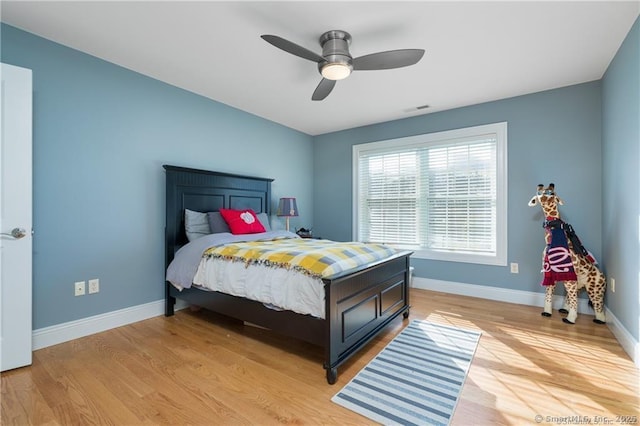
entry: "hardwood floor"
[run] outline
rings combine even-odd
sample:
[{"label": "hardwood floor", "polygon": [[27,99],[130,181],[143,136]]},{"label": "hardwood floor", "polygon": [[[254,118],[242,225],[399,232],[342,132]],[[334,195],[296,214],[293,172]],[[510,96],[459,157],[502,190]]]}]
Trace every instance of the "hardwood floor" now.
[{"label": "hardwood floor", "polygon": [[[367,419],[331,402],[331,398],[407,324],[399,318],[379,337],[339,369],[338,382],[332,386],[326,383],[321,349],[305,343],[281,337],[256,327],[246,326],[209,312],[184,310],[169,318],[158,317],[37,351],[32,366],[1,374],[1,425],[57,425],[111,424],[115,425],[182,424],[214,425],[219,424],[371,424]],[[626,424],[637,424],[640,420],[639,388],[640,374],[606,326],[594,324],[591,316],[581,315],[574,326],[564,324],[556,311],[551,319],[540,316],[541,308],[524,306],[413,289],[411,319],[422,319],[482,331],[482,336],[451,425],[544,424],[577,424],[580,416],[594,423],[623,424],[621,416],[632,416]]]}]

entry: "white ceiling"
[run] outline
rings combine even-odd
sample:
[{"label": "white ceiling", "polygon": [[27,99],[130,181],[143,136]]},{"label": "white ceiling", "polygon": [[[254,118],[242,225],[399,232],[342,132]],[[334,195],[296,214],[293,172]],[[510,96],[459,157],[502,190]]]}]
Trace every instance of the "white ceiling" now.
[{"label": "white ceiling", "polygon": [[[505,98],[600,79],[640,12],[640,1],[459,2],[455,1],[295,2],[144,1],[132,2],[97,1],[45,2],[2,0],[0,13],[3,22],[157,79],[311,135],[319,134]],[[345,29],[352,34],[351,54],[355,57],[380,51],[407,48],[426,49],[425,57],[415,66],[393,70],[354,72],[348,79],[338,82],[332,93],[322,102],[311,101],[311,95],[321,78],[314,63],[281,51],[261,39],[262,34],[277,35],[321,54],[318,36],[331,29]],[[425,110],[415,110],[426,103],[431,106]]]}]

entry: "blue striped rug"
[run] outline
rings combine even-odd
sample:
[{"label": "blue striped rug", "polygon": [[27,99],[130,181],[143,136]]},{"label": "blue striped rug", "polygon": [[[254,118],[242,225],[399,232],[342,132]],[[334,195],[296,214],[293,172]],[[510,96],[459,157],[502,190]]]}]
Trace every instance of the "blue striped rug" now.
[{"label": "blue striped rug", "polygon": [[468,330],[422,321],[414,320],[399,334],[361,371],[339,392],[333,397],[332,401],[382,424],[392,425],[447,425],[450,421],[480,337],[480,332]]}]

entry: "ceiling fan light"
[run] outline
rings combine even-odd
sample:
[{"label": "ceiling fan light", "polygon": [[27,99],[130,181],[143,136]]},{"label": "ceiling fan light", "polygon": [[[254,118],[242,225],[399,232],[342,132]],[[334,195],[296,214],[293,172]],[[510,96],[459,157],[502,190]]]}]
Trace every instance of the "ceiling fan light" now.
[{"label": "ceiling fan light", "polygon": [[344,63],[328,63],[322,67],[321,73],[323,77],[329,80],[340,80],[344,79],[349,76],[351,72],[351,68],[348,64]]}]

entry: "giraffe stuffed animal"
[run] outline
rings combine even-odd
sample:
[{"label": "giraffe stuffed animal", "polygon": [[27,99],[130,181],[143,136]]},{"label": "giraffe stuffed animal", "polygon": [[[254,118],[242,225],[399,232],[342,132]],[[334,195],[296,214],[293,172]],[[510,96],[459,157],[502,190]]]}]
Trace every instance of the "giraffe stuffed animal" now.
[{"label": "giraffe stuffed animal", "polygon": [[563,281],[565,286],[566,294],[564,305],[560,312],[568,313],[563,322],[574,324],[577,318],[578,293],[582,288],[586,289],[590,301],[595,311],[594,323],[605,324],[604,303],[604,297],[606,286],[606,280],[604,275],[597,267],[594,259],[582,246],[570,225],[565,223],[561,220],[558,208],[564,202],[555,194],[555,187],[552,182],[546,189],[541,183],[537,188],[537,194],[529,201],[528,206],[534,206],[539,203],[545,216],[544,228],[546,245],[543,254],[543,268],[544,278],[542,283],[546,288],[543,316],[551,316],[553,295],[557,281]]}]

